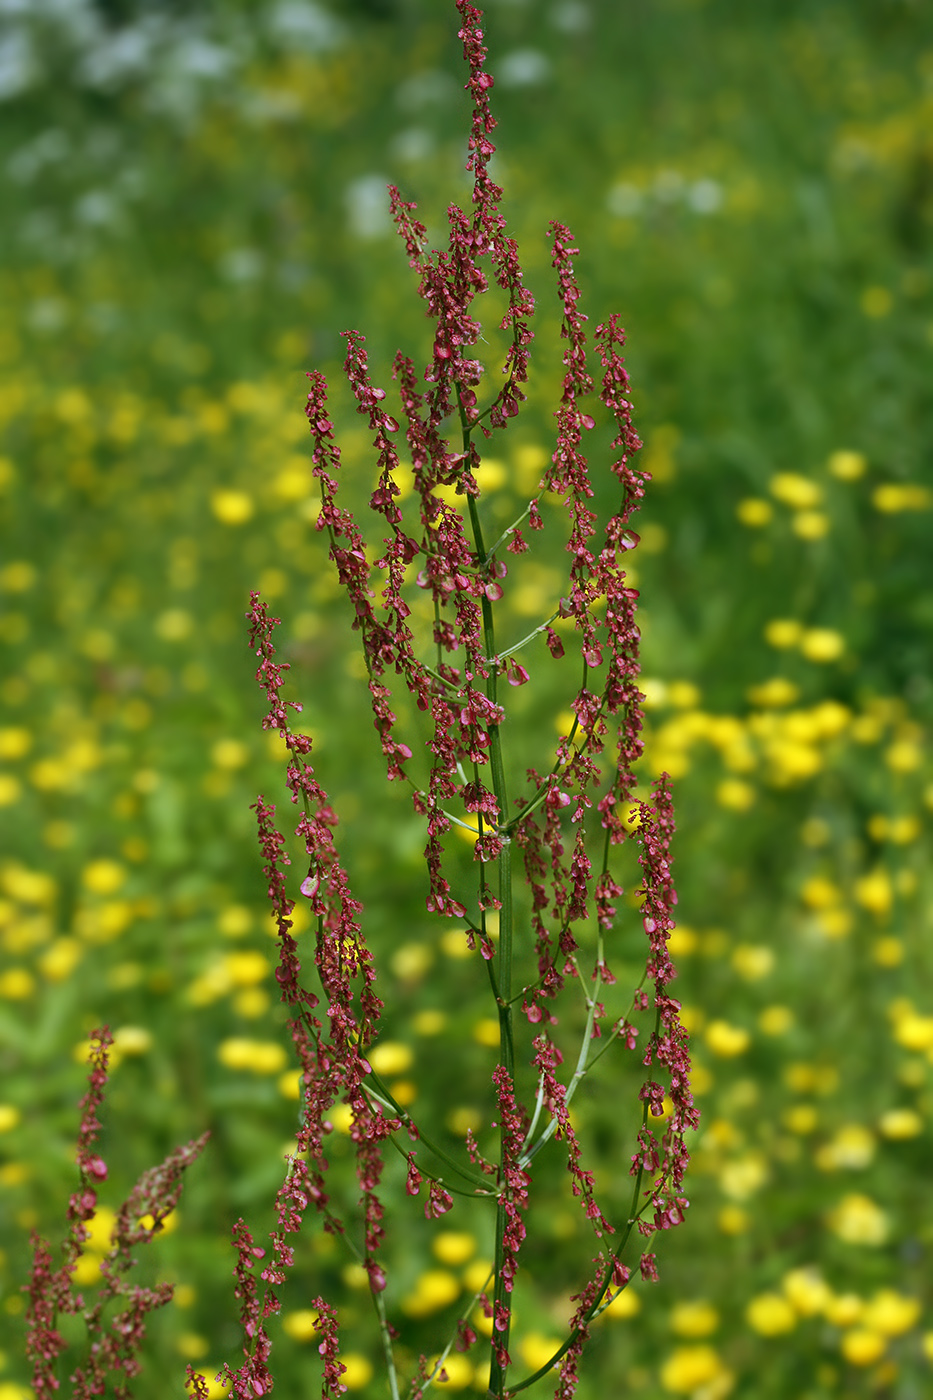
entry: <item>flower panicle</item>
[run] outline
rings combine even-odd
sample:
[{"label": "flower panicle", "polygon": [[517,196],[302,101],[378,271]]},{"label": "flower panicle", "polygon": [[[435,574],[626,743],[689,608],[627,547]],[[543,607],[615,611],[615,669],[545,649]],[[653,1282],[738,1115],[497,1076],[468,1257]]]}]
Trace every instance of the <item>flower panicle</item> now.
[{"label": "flower panicle", "polygon": [[[637,765],[644,749],[637,590],[625,573],[639,539],[630,523],[645,493],[620,321],[615,314],[597,323],[590,347],[575,263],[580,251],[569,227],[554,220],[548,234],[561,318],[563,373],[550,460],[525,511],[488,545],[479,445],[519,413],[528,376],[534,305],[500,207],[503,192],[490,175],[495,127],[481,11],[466,0],[456,0],[472,111],[467,166],[473,182],[471,204],[447,208],[447,247],[432,250],[416,207],[391,186],[389,202],[431,329],[431,354],[420,376],[411,357],[397,351],[392,368],[400,408],[389,411],[386,392],[371,374],[364,335],[346,330],[343,373],[372,440],[376,471],[368,507],[379,520],[382,543],[372,548],[341,493],[341,463],[323,374],[310,371],[305,409],[321,503],[317,520],[361,643],[373,718],[389,780],[405,783],[426,830],[427,911],[466,922],[468,947],[480,952],[496,1003],[501,1045],[491,1085],[499,1136],[499,1166],[486,1162],[470,1134],[465,1147],[474,1182],[497,1201],[496,1257],[491,1302],[491,1394],[506,1396],[511,1299],[529,1219],[532,1159],[551,1137],[561,1140],[573,1191],[599,1240],[616,1235],[616,1253],[599,1257],[559,1356],[558,1397],[570,1400],[588,1327],[609,1290],[627,1286],[631,1273],[619,1256],[636,1225],[642,1237],[641,1278],[657,1277],[650,1237],[684,1219],[685,1133],[695,1126],[687,1036],[669,986],[676,974],[667,944],[677,899],[671,874],[672,802],[666,775],[640,801]],[[321,998],[304,988],[287,879],[289,860],[272,805],[259,798],[256,813],[269,896],[280,934],[279,982],[301,1068],[302,1116],[297,1149],[277,1198],[272,1248],[243,1321],[254,1337],[293,1264],[294,1238],[312,1204],[329,1232],[350,1232],[329,1196],[324,1143],[335,1103],[348,1109],[361,1211],[355,1233],[392,1368],[391,1330],[385,1316],[383,1157],[386,1140],[403,1128],[428,1151],[436,1150],[372,1075],[365,1051],[378,1033],[383,1010],[357,900],[337,853],[335,814],[313,771],[310,739],[296,733],[272,639],[276,621],[254,593],[249,620],[269,709],[263,724],[284,734],[286,778],[309,868],[298,886],[315,922],[313,961]],[[596,1060],[598,1050],[639,1054],[649,1074],[640,1089],[631,1219],[617,1232],[600,1205],[570,1109],[571,1097]],[[554,758],[529,769],[525,797],[509,800],[504,696],[531,680],[532,664],[514,654],[527,645],[581,668]],[[495,631],[514,560],[530,549],[521,531],[543,530],[542,493],[560,497],[568,524],[566,585],[548,617],[517,645],[502,650]],[[640,852],[646,973],[655,999],[639,984],[630,1016],[607,1018],[618,913],[624,894],[616,848],[627,842]],[[512,843],[521,852],[534,940],[533,967],[516,994],[513,982]],[[509,336],[501,383],[489,391],[477,300],[495,284],[508,300],[500,326]],[[614,423],[610,467],[621,498],[602,529],[589,459],[596,412]],[[561,1083],[558,1014],[561,991],[574,984],[586,1003],[586,1029],[572,1077]],[[404,1188],[434,1220],[451,1210],[454,1196],[413,1151],[396,1144],[407,1164]],[[518,1005],[540,1090],[533,1120],[515,1092]],[[467,896],[446,846],[454,826],[472,831],[477,887]],[[417,757],[400,732],[396,697],[404,686],[425,723],[424,747]],[[321,1326],[326,1394],[340,1389],[335,1316]],[[244,1384],[266,1386],[264,1344],[251,1344]],[[430,655],[419,654],[414,613],[427,603]],[[429,1381],[427,1363],[413,1382],[415,1395]],[[654,1012],[650,1033],[631,1018]],[[244,1269],[253,1247],[238,1245]]]},{"label": "flower panicle", "polygon": [[[311,740],[290,730],[286,722],[282,730],[287,752],[286,782],[293,803],[301,812],[295,831],[304,844],[309,869],[299,888],[317,922],[313,963],[326,1007],[326,1017],[315,1014],[320,998],[305,986],[292,916],[296,902],[288,894],[285,839],[275,824],[275,807],[260,796],[254,806],[268,894],[279,935],[279,961],[276,974],[282,1000],[293,1012],[289,1027],[301,1070],[302,1112],[296,1147],[276,1197],[276,1227],[270,1232],[271,1252],[256,1247],[242,1220],[234,1230],[236,1294],[241,1300],[241,1323],[245,1337],[244,1360],[236,1371],[227,1366],[224,1375],[236,1396],[264,1395],[272,1386],[266,1318],[280,1308],[278,1289],[286,1282],[295,1262],[294,1239],[312,1205],[329,1233],[342,1233],[346,1225],[330,1206],[324,1140],[332,1126],[327,1115],[339,1099],[350,1107],[364,1222],[363,1258],[373,1293],[382,1292],[387,1282],[379,1254],[384,1235],[384,1209],[379,1194],[384,1140],[401,1126],[400,1119],[383,1114],[366,1093],[364,1083],[370,1071],[364,1048],[377,1036],[383,1001],[376,995],[373,960],[362,935],[360,902],[354,898],[335,845],[336,815],[311,766]],[[251,642],[263,659],[257,678],[264,686],[272,676],[276,702],[282,668],[274,659],[273,630],[278,624],[255,593],[251,595]],[[336,1358],[336,1315],[321,1313],[326,1383],[339,1390],[340,1363]],[[361,407],[378,415],[379,394],[366,392],[365,357],[359,340],[351,340],[347,357],[356,368]],[[358,539],[355,525],[335,507],[330,513],[333,557],[340,559],[333,532],[334,522],[351,542]],[[357,615],[365,639],[374,635],[368,621],[368,594],[357,595],[349,567],[344,575],[349,591],[362,603]],[[387,506],[389,523],[393,524],[390,493],[373,507]],[[264,1260],[257,1280],[254,1270],[259,1259]],[[376,667],[386,660],[373,654]]]},{"label": "flower panicle", "polygon": [[[171,1302],[173,1285],[163,1282],[152,1288],[127,1285],[126,1276],[135,1263],[133,1247],[150,1241],[162,1230],[164,1219],[177,1206],[186,1169],[199,1157],[209,1139],[207,1133],[170,1153],[161,1165],[144,1173],[116,1214],[109,1254],[100,1262],[101,1281],[94,1301],[88,1305],[73,1286],[73,1275],[89,1233],[88,1225],[98,1207],[97,1186],[108,1178],[106,1162],[93,1149],[102,1128],[98,1113],[106,1095],[112,1034],[106,1025],[91,1032],[88,1089],[82,1100],[76,1159],[81,1184],[68,1203],[69,1235],[62,1247],[63,1263],[55,1269],[49,1244],[34,1234],[32,1274],[26,1290],[26,1354],[33,1364],[32,1388],[38,1400],[52,1400],[59,1388],[56,1363],[68,1346],[58,1327],[59,1316],[80,1315],[88,1338],[85,1362],[76,1366],[70,1378],[74,1400],[86,1400],[109,1391],[119,1400],[129,1400],[129,1383],[141,1370],[140,1356],[149,1313]],[[117,1298],[126,1304],[114,1315],[105,1317],[105,1310]]]},{"label": "flower panicle", "polygon": [[[666,991],[677,974],[668,949],[668,939],[675,926],[673,912],[678,900],[672,877],[670,847],[675,825],[669,778],[665,772],[653,785],[651,802],[640,802],[639,838],[643,896],[642,919],[648,942],[647,975],[654,981],[656,1025],[645,1048],[643,1063],[647,1068],[656,1062],[666,1071],[667,1091],[655,1080],[646,1080],[639,1094],[645,1106],[645,1118],[631,1170],[633,1175],[647,1174],[654,1178],[647,1190],[655,1213],[640,1221],[639,1228],[644,1236],[682,1224],[689,1203],[680,1191],[690,1157],[684,1133],[697,1127],[699,1122],[690,1082],[689,1036],[680,1018],[680,1003]],[[660,1144],[648,1128],[648,1119],[665,1115],[664,1097],[670,1097],[671,1109]]]}]

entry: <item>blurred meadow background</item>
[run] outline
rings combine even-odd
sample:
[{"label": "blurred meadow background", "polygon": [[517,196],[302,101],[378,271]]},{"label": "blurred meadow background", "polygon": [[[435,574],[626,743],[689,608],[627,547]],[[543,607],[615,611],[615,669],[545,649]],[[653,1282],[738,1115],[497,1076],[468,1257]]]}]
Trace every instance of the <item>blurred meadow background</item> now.
[{"label": "blurred meadow background", "polygon": [[[397,183],[438,237],[449,200],[469,197],[464,165],[468,110],[453,5],[435,0],[191,0],[0,0],[0,511],[0,761],[1,1400],[27,1400],[22,1313],[30,1230],[62,1237],[89,1030],[109,1021],[119,1051],[104,1122],[113,1209],[141,1170],[209,1126],[213,1135],[168,1232],[148,1249],[139,1275],[177,1280],[175,1303],[154,1318],[138,1398],[180,1394],[187,1359],[212,1375],[238,1352],[229,1228],[240,1213],[262,1234],[297,1117],[297,1079],[272,976],[274,949],[250,805],[259,791],[282,806],[282,768],[266,734],[244,619],[251,587],[271,601],[322,781],[331,791],[388,1011],[376,1068],[454,1139],[488,1120],[489,1006],[459,933],[424,913],[423,834],[404,796],[387,791],[349,619],[314,524],[303,371],[329,374],[350,499],[362,506],[374,483],[367,436],[339,382],[344,328],[366,332],[374,381],[389,387],[391,355],[400,343],[423,365],[430,351],[413,275],[388,220],[387,182]],[[488,501],[533,490],[553,445],[558,315],[543,232],[552,217],[574,229],[590,327],[615,308],[626,325],[637,423],[654,480],[637,527],[648,736],[644,783],[665,768],[675,780],[680,925],[673,938],[703,1120],[693,1148],[688,1223],[659,1242],[660,1284],[634,1285],[594,1332],[579,1395],[904,1398],[929,1395],[933,1362],[931,1143],[933,1040],[930,511],[933,489],[933,10],[915,0],[490,0],[487,24],[503,205],[539,306],[528,411],[490,446]],[[385,1395],[363,1272],[312,1229],[285,1297],[273,1358],[282,1395],[315,1394],[320,1364],[306,1301],[323,1287],[341,1304],[351,1394]],[[487,1223],[458,1210],[429,1232],[416,1203],[400,1240],[390,1302],[414,1357],[486,1271]],[[545,1360],[590,1247],[577,1239],[569,1201],[523,1255],[513,1352],[530,1367]],[[533,627],[561,589],[562,552],[530,555],[507,605]],[[605,1086],[576,1106],[585,1130],[605,1143],[618,1110]],[[543,668],[533,718],[548,746],[568,697],[549,693]],[[104,1207],[78,1272],[91,1293],[111,1223]],[[607,1152],[595,1164],[601,1186],[626,1188],[628,1155]],[[483,1390],[485,1376],[459,1357],[443,1390]],[[351,1157],[338,1121],[332,1155]],[[601,504],[615,498],[594,462]]]}]

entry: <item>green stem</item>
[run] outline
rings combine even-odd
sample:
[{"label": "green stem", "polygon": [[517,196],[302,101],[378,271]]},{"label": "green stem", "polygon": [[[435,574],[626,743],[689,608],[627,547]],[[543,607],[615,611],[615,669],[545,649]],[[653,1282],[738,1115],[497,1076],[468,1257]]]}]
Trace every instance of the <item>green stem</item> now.
[{"label": "green stem", "polygon": [[422,1131],[403,1107],[398,1104],[391,1092],[376,1071],[370,1069],[370,1077],[376,1084],[384,1101],[389,1105],[394,1113],[405,1123],[410,1123],[416,1128],[419,1141],[448,1166],[473,1185],[482,1189],[484,1194],[490,1194],[488,1181],[460,1165],[453,1157],[426,1135]]},{"label": "green stem", "polygon": [[532,499],[521,513],[502,533],[489,550],[487,557],[492,557],[511,536],[516,528],[529,516],[533,504],[540,499],[540,492]]},{"label": "green stem", "polygon": [[371,1296],[377,1316],[380,1335],[387,1368],[391,1400],[399,1400],[398,1380],[391,1335],[386,1312],[384,1296],[382,1292],[371,1288]]},{"label": "green stem", "polygon": [[[597,1000],[601,985],[601,974],[598,970],[602,960],[598,958],[596,982],[592,996],[585,993],[588,1003],[588,1013],[576,1066],[565,1093],[565,1104],[569,1106],[578,1086],[587,1073],[590,1048]],[[556,1131],[558,1120],[553,1115],[538,1141],[525,1152],[520,1159],[519,1166],[524,1169]],[[533,1133],[529,1128],[528,1141]]]},{"label": "green stem", "polygon": [[423,1390],[427,1390],[432,1384],[457,1341],[460,1323],[467,1323],[481,1297],[485,1291],[492,1276],[491,1270],[482,1288],[483,1289],[475,1293],[467,1308],[461,1312],[451,1339],[439,1357],[433,1369],[423,1384]]},{"label": "green stem", "polygon": [[[644,1175],[644,1164],[640,1163],[635,1182],[626,1228],[609,1261],[599,1289],[586,1315],[544,1365],[518,1383],[509,1387],[509,1397],[514,1396],[546,1376],[570,1349],[583,1330],[600,1310],[603,1298],[610,1284],[613,1270],[627,1244],[633,1230],[645,1206],[638,1210],[638,1202]],[[646,1102],[643,1112],[642,1126],[647,1123],[648,1106]]]},{"label": "green stem", "polygon": [[545,630],[560,616],[559,611],[555,611],[547,621],[541,624],[515,644],[501,652],[495,659],[499,662],[516,653]]},{"label": "green stem", "polygon": [[[514,1083],[514,1047],[512,1017],[512,960],[513,926],[511,848],[510,837],[504,836],[498,858],[499,944],[497,963],[498,1009],[500,1040],[499,1062]],[[495,1259],[494,1314],[505,1309],[507,1321],[504,1331],[492,1334],[489,1394],[501,1398],[505,1392],[506,1369],[497,1360],[496,1348],[508,1349],[510,1301],[502,1271],[505,1254],[506,1200],[503,1192],[498,1201],[495,1243]],[[507,790],[499,724],[490,724],[489,729],[491,778],[501,824],[508,810]],[[487,560],[478,508],[474,497],[468,495],[468,509],[478,563],[482,572]],[[496,657],[495,633],[492,607],[489,599],[483,594],[482,609],[485,656],[492,659]],[[486,682],[486,697],[497,705],[498,666],[493,664]],[[500,1192],[504,1182],[506,1125],[500,1120]],[[465,453],[469,451],[469,431],[461,410]]]}]

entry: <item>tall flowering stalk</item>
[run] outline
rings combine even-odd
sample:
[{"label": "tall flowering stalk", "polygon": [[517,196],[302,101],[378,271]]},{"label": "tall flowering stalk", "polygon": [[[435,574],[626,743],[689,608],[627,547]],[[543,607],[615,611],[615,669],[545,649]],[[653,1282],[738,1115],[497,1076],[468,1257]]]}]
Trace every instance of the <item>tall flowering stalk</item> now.
[{"label": "tall flowering stalk", "polygon": [[[478,479],[483,445],[518,415],[526,398],[534,307],[488,166],[495,150],[480,10],[456,0],[472,105],[468,168],[473,178],[472,207],[449,206],[447,249],[431,251],[415,206],[390,189],[391,207],[433,329],[433,354],[422,376],[400,351],[392,367],[401,406],[396,418],[371,377],[363,335],[346,331],[345,373],[377,455],[370,507],[383,521],[383,546],[373,561],[353,513],[340,500],[341,461],[322,373],[312,371],[306,409],[322,503],[317,523],[352,609],[388,781],[405,785],[426,832],[427,912],[461,922],[484,965],[499,1024],[499,1050],[490,1074],[490,1116],[498,1129],[498,1161],[486,1162],[470,1133],[459,1157],[448,1153],[392,1096],[366,1058],[383,1013],[362,920],[335,842],[337,817],[311,766],[311,740],[291,725],[298,704],[281,698],[287,666],[275,660],[273,616],[253,592],[249,634],[269,706],[262,726],[282,734],[288,784],[308,862],[296,889],[289,888],[285,842],[264,797],[255,806],[269,894],[281,939],[278,977],[303,1078],[303,1124],[277,1201],[278,1223],[268,1261],[240,1221],[235,1232],[245,1360],[226,1376],[236,1397],[263,1395],[272,1385],[266,1324],[293,1261],[293,1238],[309,1211],[350,1245],[368,1274],[393,1397],[400,1395],[380,1182],[390,1138],[408,1159],[407,1194],[422,1197],[428,1219],[447,1214],[455,1191],[482,1197],[495,1215],[495,1266],[482,1301],[491,1320],[489,1395],[515,1395],[556,1368],[558,1397],[574,1394],[581,1352],[592,1320],[634,1276],[657,1277],[651,1237],[684,1219],[685,1132],[698,1124],[690,1088],[687,1037],[668,987],[676,974],[667,947],[676,899],[671,873],[672,802],[666,774],[639,798],[635,767],[642,750],[636,590],[626,581],[624,558],[639,542],[630,525],[648,478],[632,462],[640,443],[632,423],[622,327],[614,314],[595,329],[595,380],[573,264],[578,252],[568,228],[552,222],[549,236],[562,316],[564,374],[552,457],[536,493],[513,523],[491,540]],[[514,1379],[510,1343],[513,1284],[522,1265],[537,1156],[552,1140],[561,1142],[573,1191],[596,1237],[595,1269],[580,1289],[564,1343],[538,1372]],[[615,1223],[601,1202],[569,1109],[574,1096],[599,1059],[605,1076],[634,1053],[649,1073],[633,1106],[630,1207]],[[541,528],[544,493],[562,499],[569,522],[567,587],[528,635],[503,648],[496,627],[508,605],[509,574]],[[506,695],[530,680],[530,669],[562,660],[579,668],[567,733],[524,776],[523,791],[509,762]],[[646,967],[624,1014],[607,1015],[603,999],[617,981],[609,964],[622,936],[620,849],[630,842],[637,847]],[[354,1232],[330,1200],[325,1146],[330,1111],[339,1100],[350,1107],[363,1224]],[[615,423],[610,470],[621,492],[617,510],[600,529],[586,446],[599,414]],[[498,385],[488,389],[475,303],[495,282],[507,301],[500,325],[509,343]],[[560,993],[575,991],[585,1006],[585,1027],[569,1074],[556,1037]],[[322,996],[306,989],[291,917],[298,896],[308,901],[316,927],[313,959]],[[336,1313],[318,1297],[324,1397],[341,1391]],[[393,687],[406,686],[424,720],[422,771],[393,711]],[[476,879],[462,888],[445,853],[445,838],[455,824],[475,837]],[[415,490],[417,519],[407,518],[400,505],[403,432]],[[418,653],[415,612],[419,591],[432,617],[429,655]],[[423,1360],[409,1387],[414,1400],[441,1370]],[[525,1104],[517,1086],[522,1066],[533,1071],[537,1093]],[[477,1343],[464,1318],[446,1350]]]},{"label": "tall flowering stalk", "polygon": [[[159,1167],[145,1171],[117,1213],[108,1254],[100,1263],[101,1280],[90,1303],[74,1287],[74,1274],[98,1207],[98,1190],[109,1174],[106,1162],[94,1147],[102,1127],[98,1115],[107,1087],[109,1052],[113,1037],[105,1026],[92,1033],[88,1090],[80,1105],[81,1115],[76,1160],[80,1181],[68,1204],[69,1234],[62,1247],[63,1262],[56,1267],[48,1243],[33,1236],[33,1266],[26,1292],[27,1355],[33,1364],[33,1392],[37,1400],[52,1400],[60,1391],[60,1361],[68,1346],[58,1327],[62,1316],[77,1315],[83,1319],[87,1337],[86,1358],[69,1373],[70,1395],[76,1400],[111,1394],[118,1400],[130,1400],[130,1383],[142,1368],[139,1356],[145,1336],[148,1314],[172,1301],[173,1285],[161,1282],[152,1288],[129,1284],[126,1276],[136,1261],[133,1252],[138,1245],[150,1242],[162,1229],[165,1218],[175,1209],[182,1189],[184,1172],[196,1159],[207,1142],[208,1134],[174,1150]],[[110,1306],[116,1300],[123,1301],[123,1308],[110,1317]]]}]

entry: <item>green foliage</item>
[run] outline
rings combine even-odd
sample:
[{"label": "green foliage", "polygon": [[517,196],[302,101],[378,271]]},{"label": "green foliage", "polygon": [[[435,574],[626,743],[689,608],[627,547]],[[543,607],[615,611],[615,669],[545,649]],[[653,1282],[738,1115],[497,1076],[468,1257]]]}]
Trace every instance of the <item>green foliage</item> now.
[{"label": "green foliage", "polygon": [[[922,1393],[929,1383],[931,964],[929,665],[933,596],[926,544],[931,482],[933,25],[917,5],[600,3],[492,6],[488,24],[508,218],[523,247],[543,334],[558,324],[543,229],[556,216],[580,235],[584,310],[620,309],[652,486],[638,554],[650,729],[644,784],[665,767],[675,778],[681,925],[673,944],[702,1076],[689,1223],[665,1242],[660,1285],[631,1288],[633,1316],[605,1319],[589,1353],[580,1395],[777,1397]],[[0,1030],[5,1400],[26,1396],[20,1319],[30,1228],[57,1239],[68,1193],[85,1036],[107,1020],[120,1053],[104,1122],[114,1208],[144,1167],[209,1127],[212,1141],[187,1184],[176,1227],[154,1243],[144,1267],[179,1283],[174,1306],[155,1318],[138,1397],[160,1396],[188,1357],[210,1374],[237,1350],[228,1231],[241,1211],[261,1236],[296,1122],[296,1087],[271,974],[272,946],[249,803],[282,799],[281,771],[263,735],[242,617],[257,585],[279,613],[321,780],[333,794],[371,945],[392,980],[386,1074],[458,1134],[489,1117],[480,1060],[484,1025],[458,941],[426,936],[420,828],[403,798],[387,803],[352,635],[313,523],[302,370],[322,367],[336,385],[342,328],[365,330],[374,377],[386,386],[395,346],[427,359],[403,250],[380,217],[379,189],[392,178],[430,220],[465,189],[461,70],[446,5],[359,6],[334,42],[296,40],[238,5],[199,8],[205,37],[234,53],[227,80],[174,81],[170,46],[125,82],[82,80],[71,31],[35,37],[47,76],[5,103],[0,155],[5,171],[0,477],[3,517],[0,719],[2,813]],[[328,1236],[306,1243],[275,1354],[282,1393],[313,1393],[319,1362],[300,1288],[339,1296],[362,1395],[382,1396],[365,1289]],[[419,1350],[491,1249],[480,1222],[455,1212],[438,1256],[418,1229],[398,1242],[393,1297]],[[518,1289],[516,1336],[532,1366],[569,1312],[570,1213],[530,1249]],[[534,369],[531,413],[509,454],[485,467],[506,502],[533,488],[552,446],[557,360]],[[350,495],[362,503],[372,488],[365,432],[337,394]],[[557,569],[539,555],[540,587],[514,599],[516,625],[535,624]],[[574,1108],[612,1142],[612,1116],[582,1093]],[[445,1062],[467,1047],[460,1096],[452,1103]],[[107,1232],[103,1215],[84,1266],[89,1290]],[[606,1158],[599,1177],[627,1184],[627,1159]],[[106,23],[137,22],[135,6],[112,6]]]}]

